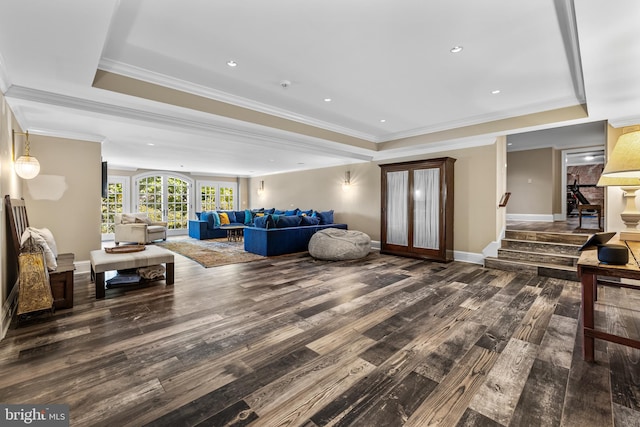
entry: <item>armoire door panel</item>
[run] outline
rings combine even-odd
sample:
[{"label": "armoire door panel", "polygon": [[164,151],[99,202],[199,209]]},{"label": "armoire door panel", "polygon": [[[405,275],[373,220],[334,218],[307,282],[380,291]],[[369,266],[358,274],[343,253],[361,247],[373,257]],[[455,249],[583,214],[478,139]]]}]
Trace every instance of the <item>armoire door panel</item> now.
[{"label": "armoire door panel", "polygon": [[453,186],[454,172],[453,167],[455,159],[449,157],[420,161],[381,165],[382,178],[381,247],[381,252],[385,253],[431,259],[448,262],[453,260]]},{"label": "armoire door panel", "polygon": [[387,181],[386,221],[388,225],[385,243],[400,246],[408,246],[408,225],[408,198],[407,194],[409,190],[409,175],[408,171],[400,171],[396,172],[388,172],[386,183]]}]

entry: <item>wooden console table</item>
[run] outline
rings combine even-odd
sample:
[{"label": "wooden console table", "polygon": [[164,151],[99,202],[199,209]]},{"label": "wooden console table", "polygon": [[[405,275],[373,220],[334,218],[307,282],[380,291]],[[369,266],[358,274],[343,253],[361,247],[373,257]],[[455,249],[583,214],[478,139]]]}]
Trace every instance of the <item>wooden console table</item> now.
[{"label": "wooden console table", "polygon": [[[594,314],[594,305],[597,298],[597,285],[622,287],[640,290],[640,286],[631,284],[598,280],[598,276],[640,280],[640,268],[632,255],[640,261],[640,242],[627,241],[632,253],[629,254],[629,263],[625,265],[607,265],[598,261],[596,250],[583,251],[577,264],[578,274],[581,279],[582,293],[583,346],[583,356],[586,361],[593,361],[595,338],[640,349],[640,340],[616,335],[595,329]],[[616,241],[609,241],[613,244],[624,244],[624,242]]]}]

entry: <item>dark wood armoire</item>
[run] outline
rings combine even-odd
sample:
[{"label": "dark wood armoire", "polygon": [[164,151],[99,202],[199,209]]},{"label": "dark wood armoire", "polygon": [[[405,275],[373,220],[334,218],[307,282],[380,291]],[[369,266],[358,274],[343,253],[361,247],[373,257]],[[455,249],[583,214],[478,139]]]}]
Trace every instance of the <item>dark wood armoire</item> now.
[{"label": "dark wood armoire", "polygon": [[380,165],[382,175],[381,186],[381,252],[390,254],[436,260],[446,262],[453,261],[454,175],[455,158],[445,157],[434,159]]}]

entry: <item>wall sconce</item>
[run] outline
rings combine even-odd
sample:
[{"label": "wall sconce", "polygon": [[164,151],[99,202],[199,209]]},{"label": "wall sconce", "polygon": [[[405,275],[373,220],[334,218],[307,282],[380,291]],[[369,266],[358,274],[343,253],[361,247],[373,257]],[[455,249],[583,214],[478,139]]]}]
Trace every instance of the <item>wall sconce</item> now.
[{"label": "wall sconce", "polygon": [[345,177],[342,186],[343,191],[347,191],[350,187],[351,183],[350,175],[350,171],[346,171],[345,173]]},{"label": "wall sconce", "polygon": [[[28,130],[24,133],[18,132],[12,129],[12,154],[14,161],[14,168],[17,175],[24,179],[31,179],[36,177],[40,170],[40,165],[38,160],[34,157],[30,156],[30,147],[29,134]],[[25,144],[25,154],[15,159],[15,135],[26,135]]]},{"label": "wall sconce", "polygon": [[258,195],[262,195],[264,192],[264,180],[261,180],[260,183],[259,187],[257,191]]},{"label": "wall sconce", "polygon": [[636,191],[640,189],[640,131],[636,130],[620,136],[610,155],[602,175],[596,186],[620,186],[624,193],[626,200],[626,206],[624,210],[621,214],[621,218],[626,226],[626,230],[620,232],[620,240],[640,241],[640,230],[636,229],[637,225],[640,220],[640,213],[636,208]]}]

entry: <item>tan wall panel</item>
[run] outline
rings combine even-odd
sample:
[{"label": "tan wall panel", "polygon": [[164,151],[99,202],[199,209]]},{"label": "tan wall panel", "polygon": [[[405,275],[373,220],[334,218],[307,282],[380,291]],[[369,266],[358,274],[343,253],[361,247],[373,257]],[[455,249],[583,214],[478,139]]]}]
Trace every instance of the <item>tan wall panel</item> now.
[{"label": "tan wall panel", "polygon": [[[294,209],[292,208],[323,210],[334,209],[334,221],[348,224],[350,229],[359,230],[366,233],[374,240],[380,240],[380,169],[375,163],[363,163],[344,166],[328,168],[251,178],[249,188],[250,209],[263,208]],[[351,172],[351,186],[346,192],[342,188],[346,170]],[[257,191],[262,179],[266,190],[262,195],[258,195]]]},{"label": "tan wall panel", "polygon": [[[250,208],[294,208],[323,210],[334,209],[336,221],[347,223],[350,229],[360,230],[370,235],[373,240],[380,241],[380,196],[381,174],[379,166],[371,162],[354,165],[251,178],[249,188]],[[443,157],[456,157],[454,180],[454,250],[479,254],[490,243],[496,240],[501,223],[497,218],[497,197],[496,193],[497,177],[497,147],[496,144],[461,150],[456,150],[432,153],[427,156],[413,156],[397,160],[407,161]],[[347,192],[342,192],[341,185],[346,170],[351,170],[352,188]],[[261,179],[265,181],[265,193],[258,197],[257,190]]]},{"label": "tan wall panel", "polygon": [[511,152],[507,153],[507,177],[508,191],[512,192],[510,201],[507,207],[507,214],[553,215],[552,205],[554,188],[553,175],[553,148],[540,149]]},{"label": "tan wall panel", "polygon": [[89,260],[89,251],[101,248],[100,236],[101,178],[101,147],[99,143],[31,135],[31,154],[37,158],[41,165],[40,175],[24,183],[24,196],[31,226],[42,228],[49,228],[54,235],[59,252],[74,252],[77,261]]}]

